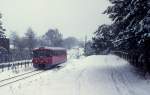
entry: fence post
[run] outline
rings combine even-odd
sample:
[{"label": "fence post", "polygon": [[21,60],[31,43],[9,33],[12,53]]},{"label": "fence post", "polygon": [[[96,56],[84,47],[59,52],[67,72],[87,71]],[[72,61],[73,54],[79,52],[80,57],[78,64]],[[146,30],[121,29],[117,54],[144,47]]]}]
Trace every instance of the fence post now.
[{"label": "fence post", "polygon": [[10,63],[9,62],[7,70],[8,69],[9,70]]},{"label": "fence post", "polygon": [[21,63],[21,69],[22,67],[22,61]]},{"label": "fence post", "polygon": [[30,64],[30,63],[28,60],[28,68]]},{"label": "fence post", "polygon": [[25,69],[26,67],[26,61],[25,63]]},{"label": "fence post", "polygon": [[2,73],[4,71],[4,67],[2,63],[1,67],[2,65]]},{"label": "fence post", "polygon": [[18,63],[19,65],[19,61],[16,65],[16,69],[20,69],[17,67],[19,66]]}]

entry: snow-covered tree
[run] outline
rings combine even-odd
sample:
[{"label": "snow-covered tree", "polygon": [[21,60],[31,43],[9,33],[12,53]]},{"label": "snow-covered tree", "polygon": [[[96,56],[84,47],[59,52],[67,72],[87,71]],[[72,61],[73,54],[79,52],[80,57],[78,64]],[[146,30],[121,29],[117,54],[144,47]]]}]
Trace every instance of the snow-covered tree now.
[{"label": "snow-covered tree", "polygon": [[14,49],[18,49],[19,37],[17,33],[13,31],[12,30],[10,37],[10,44],[14,46],[13,47]]},{"label": "snow-covered tree", "polygon": [[113,36],[112,38],[113,35],[111,30],[111,26],[109,25],[104,25],[106,24],[102,25],[98,28],[98,30],[93,34],[95,34],[93,38],[93,43],[92,47],[94,48],[96,54],[97,53],[98,54],[104,52],[106,50],[108,50],[113,47],[112,40]]},{"label": "snow-covered tree", "polygon": [[6,38],[5,34],[4,33],[5,29],[3,28],[1,18],[2,18],[2,14],[0,12],[0,38]]},{"label": "snow-covered tree", "polygon": [[74,37],[69,37],[65,39],[63,39],[63,44],[62,42],[63,47],[68,48],[66,49],[71,49],[72,47],[79,46],[80,43],[79,40]]},{"label": "snow-covered tree", "polygon": [[57,47],[58,45],[58,47],[61,46],[62,46],[62,34],[57,30],[59,29],[49,29],[48,32],[47,31],[43,37],[43,41],[45,44],[45,46],[53,46]]},{"label": "snow-covered tree", "polygon": [[31,52],[33,48],[37,47],[36,46],[36,42],[37,42],[35,34],[33,30],[31,29],[33,28],[29,28],[25,34],[25,39],[24,37],[26,45],[26,46],[29,50]]},{"label": "snow-covered tree", "polygon": [[146,46],[145,44],[145,40],[148,41],[145,39],[149,39],[149,29],[150,5],[150,1],[148,0],[109,0],[112,4],[112,5],[108,7],[106,11],[103,13],[110,15],[108,16],[112,19],[113,23],[112,25],[114,26],[112,29],[116,36],[114,40],[114,45],[115,43],[116,48],[118,48],[122,50],[130,50],[140,48],[138,47],[142,48],[142,46]]}]

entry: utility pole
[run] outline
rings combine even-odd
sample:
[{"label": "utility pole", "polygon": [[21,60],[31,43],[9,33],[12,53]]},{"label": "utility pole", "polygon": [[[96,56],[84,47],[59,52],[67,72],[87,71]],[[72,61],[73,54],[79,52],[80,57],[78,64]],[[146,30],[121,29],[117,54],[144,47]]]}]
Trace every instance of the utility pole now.
[{"label": "utility pole", "polygon": [[86,48],[87,40],[87,34],[85,34],[85,38],[84,47],[84,52],[85,56],[87,52],[87,46]]}]

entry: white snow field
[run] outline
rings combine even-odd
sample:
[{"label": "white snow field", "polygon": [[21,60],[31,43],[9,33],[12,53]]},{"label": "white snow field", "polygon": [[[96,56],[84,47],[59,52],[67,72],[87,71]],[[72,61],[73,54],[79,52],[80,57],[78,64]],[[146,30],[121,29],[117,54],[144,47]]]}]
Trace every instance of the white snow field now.
[{"label": "white snow field", "polygon": [[150,95],[150,80],[146,80],[141,78],[136,72],[136,70],[125,61],[116,56],[112,55],[106,55],[108,56],[102,55],[94,55],[92,56],[91,56],[79,59],[70,60],[63,65],[63,68],[50,70],[39,75],[34,76],[18,82],[11,84],[7,86],[3,87],[0,88],[0,95]]}]

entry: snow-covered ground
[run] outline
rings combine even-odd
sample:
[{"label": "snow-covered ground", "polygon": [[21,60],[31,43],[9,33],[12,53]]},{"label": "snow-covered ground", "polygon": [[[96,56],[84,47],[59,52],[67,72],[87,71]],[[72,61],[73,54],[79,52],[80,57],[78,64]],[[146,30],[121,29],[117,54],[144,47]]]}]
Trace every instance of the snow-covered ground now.
[{"label": "snow-covered ground", "polygon": [[136,72],[136,70],[125,61],[116,56],[112,55],[104,56],[106,55],[98,55],[100,56],[92,55],[94,56],[85,57],[78,59],[74,59],[70,60],[64,64],[63,68],[50,70],[46,72],[39,75],[37,75],[19,82],[8,85],[10,86],[1,87],[0,90],[0,95],[149,95],[150,87],[150,80],[145,80],[140,77]]},{"label": "snow-covered ground", "polygon": [[2,72],[2,69],[0,69],[0,80],[6,79],[14,76],[20,75],[25,73],[30,72],[35,70],[35,68],[33,68],[32,64],[29,64],[29,65],[25,67],[24,65],[21,67],[22,66],[10,67],[8,71],[8,68],[4,68]]}]

